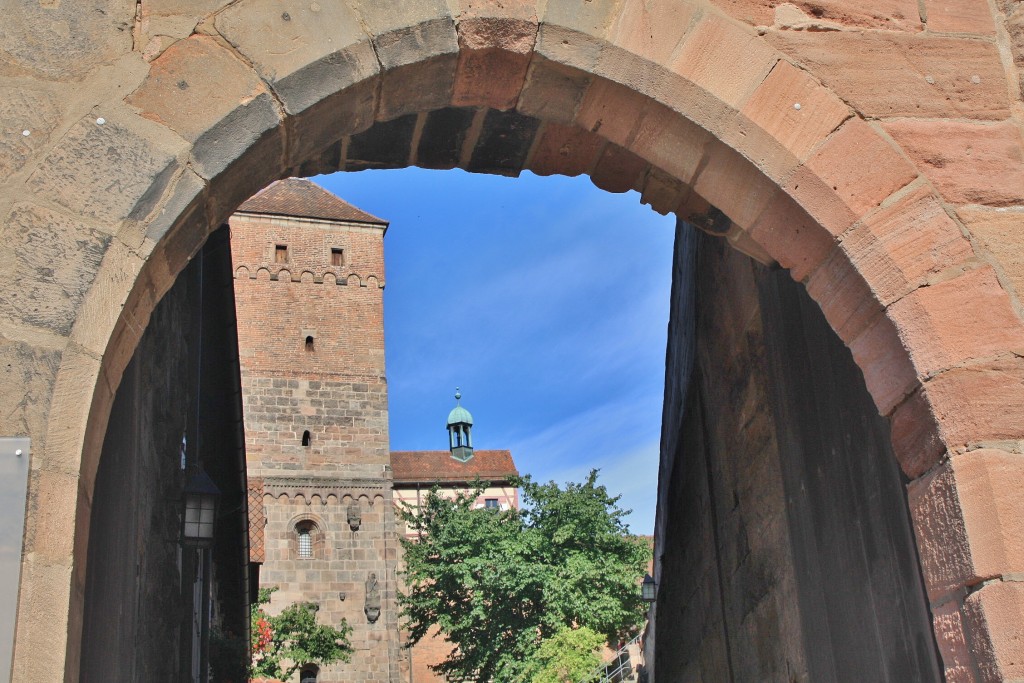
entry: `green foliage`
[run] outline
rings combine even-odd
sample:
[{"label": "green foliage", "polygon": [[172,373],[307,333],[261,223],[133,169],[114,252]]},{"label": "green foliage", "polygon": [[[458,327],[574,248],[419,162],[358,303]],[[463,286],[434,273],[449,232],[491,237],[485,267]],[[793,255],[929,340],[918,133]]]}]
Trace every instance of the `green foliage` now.
[{"label": "green foliage", "polygon": [[533,683],[582,683],[601,666],[602,661],[598,653],[600,649],[606,642],[604,637],[585,627],[575,628],[563,627],[553,636],[542,641],[522,675],[521,680]]},{"label": "green foliage", "polygon": [[636,633],[647,609],[639,595],[638,580],[645,572],[651,554],[645,541],[629,534],[621,519],[626,513],[597,481],[597,471],[592,471],[585,483],[535,484],[528,476],[513,483],[522,487],[525,505],[523,511],[474,509],[473,504],[483,487],[448,500],[432,490],[418,511],[404,510],[401,517],[420,535],[420,541],[404,541],[407,593],[399,596],[411,643],[421,640],[435,624],[456,649],[436,670],[449,677],[500,682],[527,681],[542,643],[564,630],[585,627],[607,642]]},{"label": "green foliage", "polygon": [[316,623],[317,604],[308,602],[293,603],[276,616],[268,615],[262,607],[270,602],[270,596],[277,588],[260,588],[258,603],[251,608],[252,658],[250,675],[287,680],[304,664],[314,664],[321,666],[340,661],[349,661],[352,649],[348,639],[352,630],[344,619],[338,628]]}]

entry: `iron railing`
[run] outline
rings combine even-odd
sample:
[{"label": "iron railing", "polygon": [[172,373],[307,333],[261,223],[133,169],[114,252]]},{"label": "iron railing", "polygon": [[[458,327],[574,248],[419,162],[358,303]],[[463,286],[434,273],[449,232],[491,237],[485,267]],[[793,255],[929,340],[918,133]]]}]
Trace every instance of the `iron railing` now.
[{"label": "iron railing", "polygon": [[[604,663],[579,682],[582,683],[622,683],[635,680],[636,673],[635,666],[641,663],[640,635],[638,635],[625,644]],[[635,663],[634,661],[633,652],[637,655]]]}]

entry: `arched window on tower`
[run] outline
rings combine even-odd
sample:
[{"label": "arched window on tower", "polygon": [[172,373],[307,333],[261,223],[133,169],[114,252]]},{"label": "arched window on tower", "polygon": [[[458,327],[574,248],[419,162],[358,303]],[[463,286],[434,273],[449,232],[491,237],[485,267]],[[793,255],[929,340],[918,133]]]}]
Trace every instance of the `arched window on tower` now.
[{"label": "arched window on tower", "polygon": [[314,338],[311,334],[305,337],[305,348],[306,352],[314,352]]},{"label": "arched window on tower", "polygon": [[303,433],[301,442],[303,447],[309,447],[311,443],[311,434],[309,430],[305,430]]}]

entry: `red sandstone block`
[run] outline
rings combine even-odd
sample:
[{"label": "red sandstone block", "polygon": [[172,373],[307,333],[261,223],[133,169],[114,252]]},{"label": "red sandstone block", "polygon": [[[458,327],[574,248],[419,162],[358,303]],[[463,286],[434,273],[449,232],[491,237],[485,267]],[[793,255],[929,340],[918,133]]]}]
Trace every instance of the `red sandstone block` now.
[{"label": "red sandstone block", "polygon": [[[863,0],[853,3],[848,0],[792,0],[790,6],[824,25],[839,27],[916,31],[922,29],[916,0]],[[760,26],[771,26],[777,23],[778,13],[783,3],[772,0],[711,0],[713,4],[719,7],[733,17],[750,24]]]},{"label": "red sandstone block", "polygon": [[999,283],[993,270],[988,266],[969,271],[958,277],[915,290],[892,305],[889,312],[913,358],[918,374],[922,377],[968,360],[986,358],[1002,354],[1024,354],[1024,326],[1014,310],[1008,296]]},{"label": "red sandstone block", "polygon": [[695,3],[682,3],[671,0],[659,0],[654,2],[634,1],[626,2],[621,8],[608,34],[608,39],[615,45],[655,63],[662,64],[668,61],[675,49],[691,29],[695,19],[699,17],[699,5]]},{"label": "red sandstone block", "polygon": [[876,317],[874,322],[850,343],[849,347],[855,361],[863,373],[866,386],[872,396],[879,414],[888,415],[903,399],[911,394],[919,385],[914,367],[907,352],[891,319],[881,314]]},{"label": "red sandstone block", "polygon": [[453,94],[453,104],[457,106],[487,106],[506,111],[515,107],[525,82],[536,37],[536,21],[489,17],[468,17],[461,20],[457,26],[460,50]]},{"label": "red sandstone block", "polygon": [[525,82],[530,60],[530,56],[499,50],[460,51],[452,98],[452,104],[456,106],[483,106],[505,111],[515,107]]},{"label": "red sandstone block", "polygon": [[908,499],[926,591],[931,602],[938,602],[946,599],[973,581],[971,549],[964,523],[952,465],[948,461],[936,469],[910,483],[908,487]]},{"label": "red sandstone block", "polygon": [[626,146],[633,152],[669,174],[682,183],[690,183],[704,155],[706,146],[713,138],[708,132],[674,111],[652,101],[641,113],[637,120],[632,141]]},{"label": "red sandstone block", "polygon": [[599,80],[591,84],[586,90],[576,118],[577,123],[582,127],[622,147],[628,147],[633,141],[638,122],[650,104],[649,100],[632,90],[606,80]]},{"label": "red sandstone block", "polygon": [[706,13],[687,36],[683,45],[669,66],[676,73],[696,83],[727,104],[738,108],[751,92],[763,81],[778,59],[779,54],[752,31],[716,14]]},{"label": "red sandstone block", "polygon": [[839,248],[835,248],[807,280],[807,292],[818,304],[832,328],[845,343],[849,344],[868,328],[883,309],[861,274],[849,259],[849,255]]},{"label": "red sandstone block", "polygon": [[944,668],[946,683],[978,683],[973,671],[970,648],[964,627],[964,621],[959,600],[952,600],[932,609],[933,628]]},{"label": "red sandstone block", "polygon": [[537,57],[531,62],[526,81],[516,109],[521,113],[544,120],[568,124],[572,123],[591,80],[590,77],[577,71]]},{"label": "red sandstone block", "polygon": [[717,141],[708,141],[704,151],[704,159],[692,184],[693,189],[713,205],[725,213],[734,222],[743,229],[749,229],[757,218],[766,208],[778,192],[778,187],[747,159],[736,151]]},{"label": "red sandstone block", "polygon": [[578,127],[572,127],[554,123],[545,124],[541,133],[540,140],[535,148],[527,165],[530,170],[541,176],[556,174],[572,176],[588,173],[594,166],[606,143],[602,138]]},{"label": "red sandstone block", "polygon": [[[176,42],[151,64],[149,74],[141,86],[127,98],[128,103],[139,108],[143,116],[167,125],[188,140],[194,141],[204,132],[241,105],[266,92],[266,86],[253,71],[210,37],[195,35],[187,39]],[[219,78],[211,78],[211,73],[217,73]]]},{"label": "red sandstone block", "polygon": [[789,61],[781,60],[743,106],[741,113],[776,139],[799,161],[805,161],[813,149],[843,122],[853,114],[848,107],[828,89],[822,86],[807,72],[794,66]]},{"label": "red sandstone block", "polygon": [[891,435],[894,452],[905,474],[911,479],[917,478],[937,463],[946,449],[945,434],[926,393],[927,387],[922,387],[916,391],[896,408],[891,417]]},{"label": "red sandstone block", "polygon": [[1009,116],[1009,102],[1004,71],[998,48],[993,42],[974,39],[887,31],[843,32],[769,31],[764,39],[798,63],[865,117],[889,117],[968,118],[1002,120]]},{"label": "red sandstone block", "polygon": [[997,358],[980,364],[951,369],[928,380],[923,387],[945,446],[952,450],[975,444],[1000,441],[1015,441],[1024,438],[1024,359],[1014,356]]},{"label": "red sandstone block", "polygon": [[44,470],[36,470],[31,473],[29,486],[35,493],[34,501],[36,506],[26,523],[25,552],[45,562],[60,562],[72,556],[74,539],[75,515],[67,513],[66,503],[79,500],[78,489],[79,484],[78,477],[69,473]]},{"label": "red sandstone block", "polygon": [[1018,208],[1011,210],[976,207],[957,207],[957,214],[975,239],[979,240],[981,252],[991,254],[1001,271],[1010,282],[1017,298],[1024,297],[1024,252],[1019,247],[1024,231],[1024,212]]},{"label": "red sandstone block", "polygon": [[649,164],[631,152],[615,144],[608,143],[602,152],[590,177],[595,186],[606,191],[618,193],[640,189]]},{"label": "red sandstone block", "polygon": [[972,649],[978,659],[978,666],[984,681],[1015,681],[1024,680],[1024,621],[1020,618],[1024,611],[1024,585],[1016,582],[992,582],[966,598],[964,608],[968,629],[972,635]]},{"label": "red sandstone block", "polygon": [[983,449],[954,456],[951,461],[966,535],[970,545],[974,576],[981,579],[1024,573],[1024,497],[1020,496],[1024,488],[1024,455],[989,449]]},{"label": "red sandstone block", "polygon": [[900,120],[884,123],[885,128],[949,202],[960,204],[984,204],[994,206],[1004,206],[1024,203],[1024,140],[1017,125],[1009,121],[992,124],[957,121],[929,121]]},{"label": "red sandstone block", "polygon": [[646,175],[641,192],[641,203],[648,205],[657,212],[663,215],[676,211],[685,196],[687,189],[682,183],[671,175],[652,166]]},{"label": "red sandstone block", "polygon": [[889,205],[875,211],[843,236],[842,246],[882,303],[888,305],[911,290],[926,284],[929,278],[947,269],[965,262],[974,256],[970,243],[962,236],[959,228],[947,214],[932,191],[927,186],[921,186],[907,193]]},{"label": "red sandstone block", "polygon": [[896,148],[861,119],[851,119],[821,146],[789,182],[786,189],[825,227],[835,235],[840,235],[859,218],[878,206],[895,191],[911,182],[917,175],[916,169],[904,159]]},{"label": "red sandstone block", "polygon": [[775,192],[763,211],[756,218],[748,231],[751,238],[761,245],[764,250],[783,267],[790,269],[792,278],[802,282],[823,262],[835,245],[834,238],[820,226],[784,192]]},{"label": "red sandstone block", "polygon": [[995,25],[991,10],[988,4],[974,0],[925,0],[925,8],[927,15],[927,27],[929,31],[960,33],[970,33],[990,35],[995,34]]},{"label": "red sandstone block", "polygon": [[729,243],[732,247],[763,265],[771,267],[778,265],[774,258],[766,251],[762,245],[754,240],[747,232],[742,230],[737,226],[733,225],[726,237]]}]

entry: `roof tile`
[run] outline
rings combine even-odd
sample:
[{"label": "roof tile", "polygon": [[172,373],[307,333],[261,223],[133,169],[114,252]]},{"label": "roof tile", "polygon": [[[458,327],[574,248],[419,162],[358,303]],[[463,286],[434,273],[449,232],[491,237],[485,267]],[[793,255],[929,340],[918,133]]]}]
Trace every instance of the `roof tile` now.
[{"label": "roof tile", "polygon": [[477,478],[487,481],[503,480],[519,475],[509,450],[475,450],[472,458],[466,462],[462,462],[452,457],[449,450],[438,451],[391,451],[391,463],[395,483],[470,482]]}]

